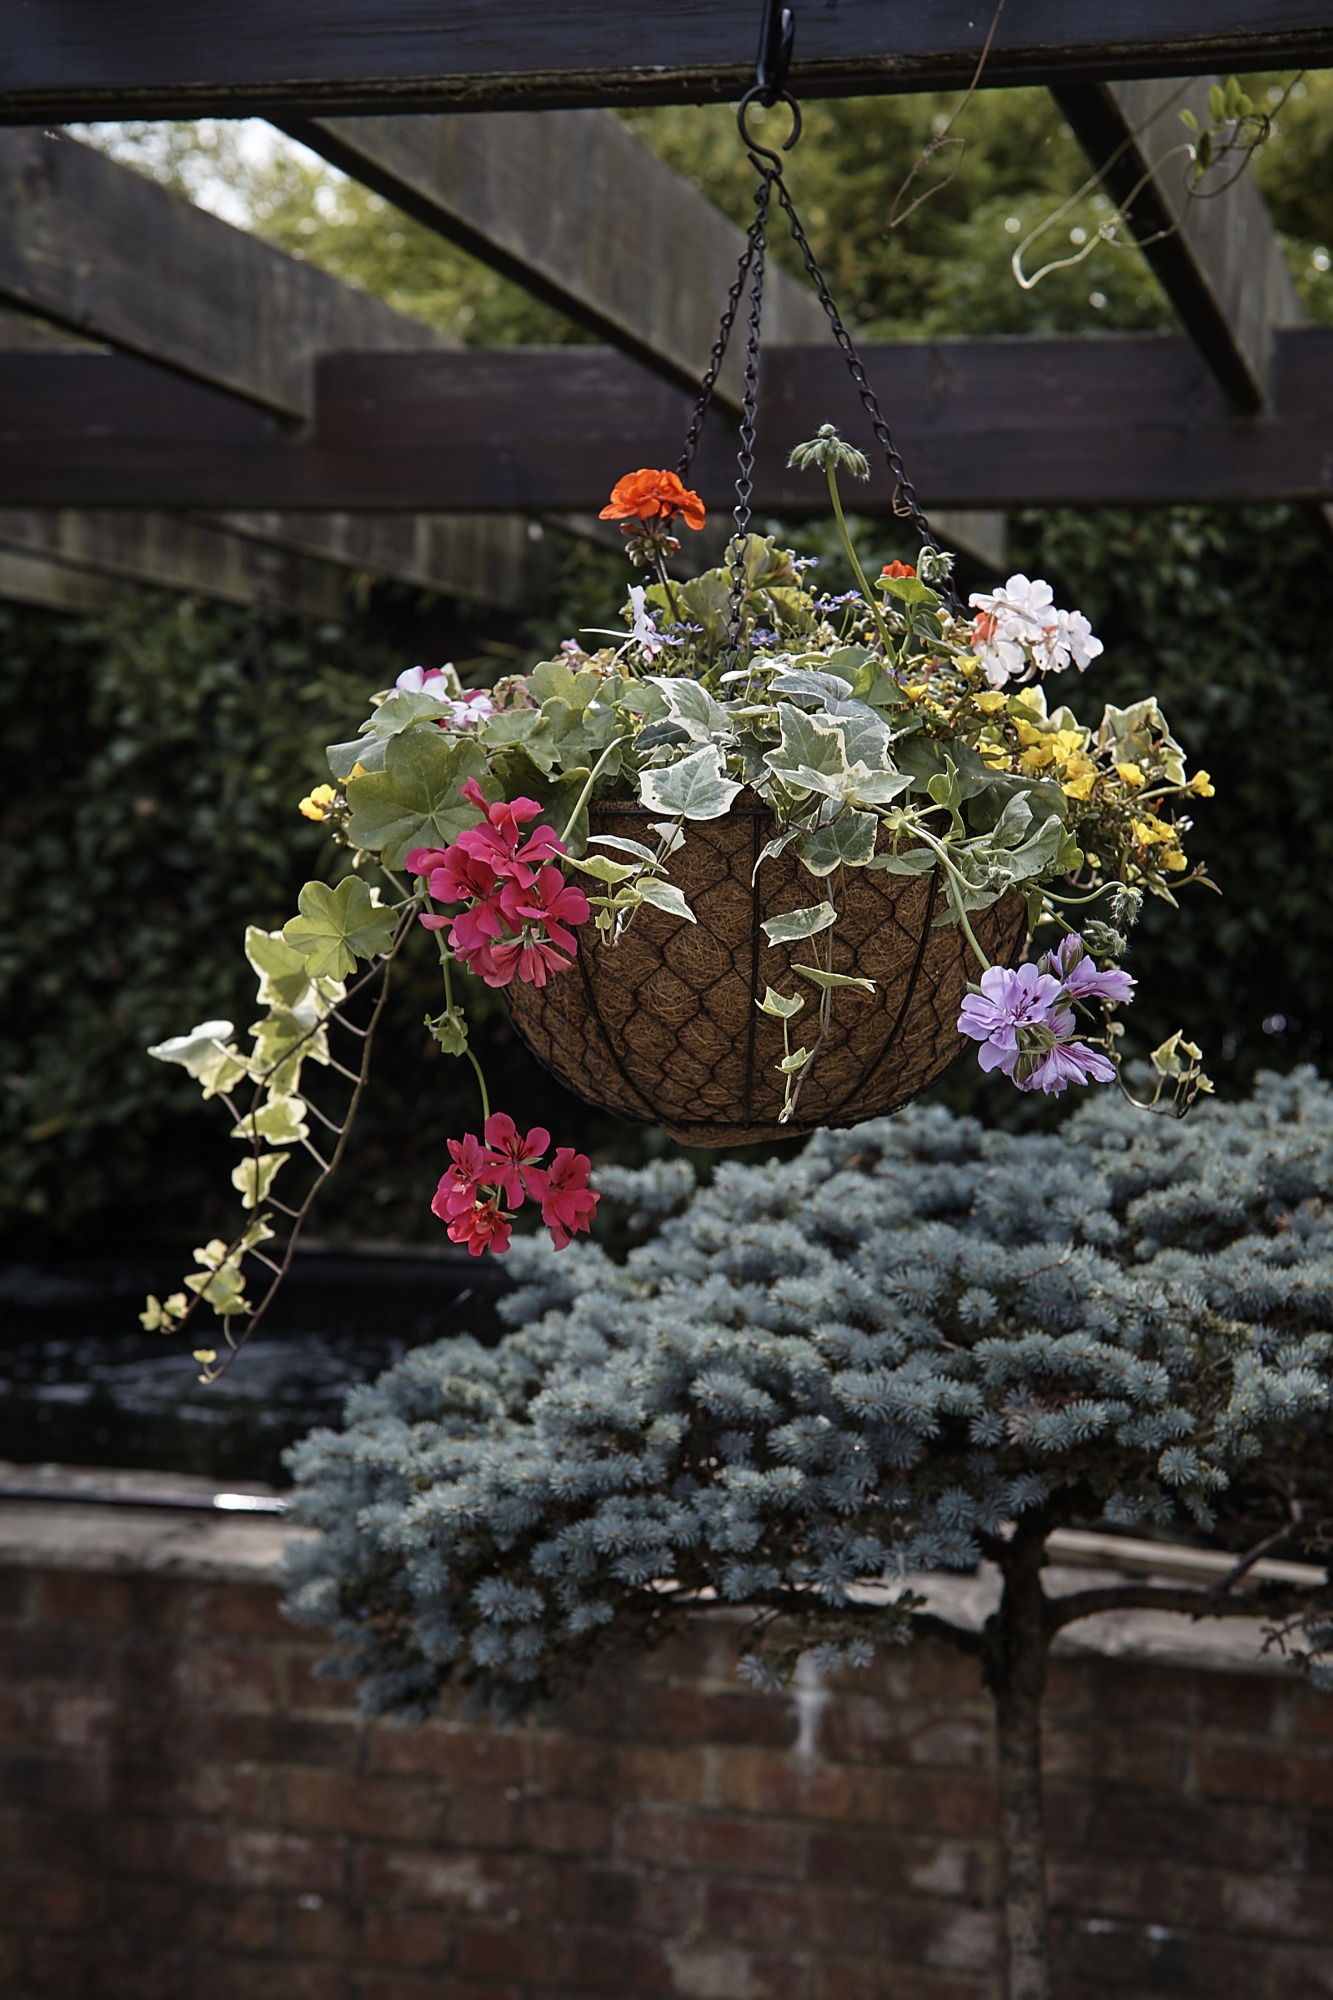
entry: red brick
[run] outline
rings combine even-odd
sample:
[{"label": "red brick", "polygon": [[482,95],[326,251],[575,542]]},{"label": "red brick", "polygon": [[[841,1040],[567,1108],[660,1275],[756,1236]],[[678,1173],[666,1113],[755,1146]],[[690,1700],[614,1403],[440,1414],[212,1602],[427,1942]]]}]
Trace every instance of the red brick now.
[{"label": "red brick", "polygon": [[58,1748],[85,1749],[104,1749],[111,1740],[117,1716],[117,1703],[108,1695],[69,1695],[40,1697],[31,1703],[31,1726],[34,1739]]},{"label": "red brick", "polygon": [[448,1845],[464,1848],[507,1848],[518,1844],[522,1812],[521,1796],[516,1788],[451,1787],[446,1794],[445,1817]]},{"label": "red brick", "polygon": [[698,1878],[682,1873],[653,1870],[636,1878],[633,1911],[633,1928],[638,1932],[671,1937],[699,1934],[702,1928],[701,1914],[704,1885]]},{"label": "red brick", "polygon": [[187,1830],[183,1865],[187,1880],[239,1888],[299,1889],[331,1895],[341,1889],[346,1872],[343,1845],[334,1839],[319,1840],[257,1828],[229,1831],[198,1825]]},{"label": "red brick", "polygon": [[881,1769],[865,1769],[800,1757],[738,1750],[721,1759],[716,1782],[719,1804],[762,1814],[826,1820],[876,1821],[891,1816],[887,1805],[894,1790],[895,1774]]},{"label": "red brick", "polygon": [[1272,1992],[1282,2000],[1329,2000],[1333,1993],[1333,1953],[1326,1944],[1319,1947],[1277,1947],[1272,1956]]},{"label": "red brick", "polygon": [[808,1872],[810,1880],[842,1889],[856,1889],[880,1896],[899,1886],[908,1886],[922,1894],[971,1899],[982,1894],[989,1879],[985,1848],[958,1840],[941,1840],[903,1834],[832,1828],[816,1832],[811,1839]]},{"label": "red brick", "polygon": [[7,1803],[59,1810],[94,1811],[104,1807],[107,1799],[107,1772],[99,1759],[57,1754],[31,1754],[12,1750],[0,1755],[0,1795]]},{"label": "red brick", "polygon": [[526,1772],[525,1739],[515,1732],[494,1731],[455,1723],[443,1723],[410,1730],[386,1725],[377,1726],[369,1736],[369,1761],[372,1769],[412,1776],[429,1775],[473,1784],[510,1785],[522,1783]]},{"label": "red brick", "polygon": [[657,1996],[679,1996],[679,2000],[804,2000],[808,1989],[807,1966],[791,1954],[773,1955],[750,1951],[732,1943],[690,1938],[638,1942],[634,1951],[630,1991],[646,2000],[657,2000]]},{"label": "red brick", "polygon": [[124,1815],[109,1820],[104,1830],[106,1864],[114,1874],[167,1876],[176,1874],[181,1844],[180,1829],[174,1820],[147,1818]]},{"label": "red brick", "polygon": [[639,1690],[634,1705],[637,1732],[651,1740],[688,1743],[747,1744],[787,1749],[797,1735],[793,1707],[788,1700],[740,1694],[706,1694],[693,1689],[647,1685]]},{"label": "red brick", "polygon": [[916,1966],[895,1966],[878,1961],[870,1963],[842,1961],[825,1962],[815,1973],[813,2000],[1002,2000],[998,1975],[980,1979],[952,1974],[931,1974]]},{"label": "red brick", "polygon": [[174,1690],[178,1699],[195,1706],[219,1710],[248,1710],[271,1711],[280,1705],[278,1670],[280,1656],[272,1646],[238,1645],[213,1641],[181,1647],[173,1663]]},{"label": "red brick", "polygon": [[32,1615],[36,1602],[40,1579],[38,1574],[25,1568],[0,1567],[0,1621],[19,1622]]},{"label": "red brick", "polygon": [[460,1931],[458,1943],[458,1970],[464,1975],[535,1982],[543,1986],[571,1987],[580,1994],[625,1993],[629,1946],[625,1937],[613,1931],[527,1925],[466,1925]]},{"label": "red brick", "polygon": [[190,1719],[189,1738],[176,1754],[195,1754],[214,1762],[232,1761],[265,1764],[352,1766],[359,1762],[365,1730],[362,1725],[331,1719],[304,1719],[281,1714],[243,1713],[208,1713]]},{"label": "red brick", "polygon": [[192,2000],[191,1981],[187,1967],[178,1955],[168,1949],[147,1954],[137,1951],[129,1954],[111,1950],[101,1954],[95,1990],[98,2000]]},{"label": "red brick", "polygon": [[618,1817],[617,1842],[626,1857],[671,1868],[794,1877],[803,1872],[805,1840],[799,1830],[774,1820],[705,1813],[688,1813],[672,1807],[658,1808],[629,1808]]},{"label": "red brick", "polygon": [[378,1845],[361,1848],[356,1857],[355,1877],[358,1894],[367,1899],[465,1910],[477,1914],[503,1911],[517,1904],[519,1875],[516,1863],[496,1857]]},{"label": "red brick", "polygon": [[140,1575],[118,1575],[77,1571],[50,1571],[39,1574],[33,1616],[46,1626],[97,1624],[126,1626],[175,1628],[182,1621],[185,1599],[180,1585]]},{"label": "red brick", "polygon": [[191,1966],[188,2000],[352,2000],[351,1979],[347,1969],[323,1965],[302,1965],[287,1958],[262,1960],[247,1956],[195,1961]]},{"label": "red brick", "polygon": [[107,1900],[105,1882],[84,1877],[48,1878],[29,1877],[23,1880],[21,1892],[12,1895],[5,1921],[24,1929],[68,1931],[85,1930],[104,1921]]},{"label": "red brick", "polygon": [[1154,1726],[1120,1730],[1063,1728],[1057,1725],[1043,1731],[1043,1768],[1046,1774],[1078,1777],[1094,1783],[1176,1789],[1183,1783],[1190,1740],[1184,1731]]},{"label": "red brick", "polygon": [[196,1599],[195,1628],[205,1634],[288,1641],[302,1637],[302,1629],[286,1618],[279,1609],[280,1593],[271,1585],[251,1587],[233,1583],[203,1589]]},{"label": "red brick", "polygon": [[180,1938],[192,1947],[221,1952],[262,1952],[279,1948],[283,1941],[279,1900],[273,1894],[249,1894],[195,1884],[182,1915]]},{"label": "red brick", "polygon": [[438,1788],[430,1783],[414,1785],[405,1780],[337,1770],[295,1769],[274,1775],[274,1818],[283,1826],[386,1837],[396,1841],[436,1841],[442,1836],[445,1820],[445,1801]]},{"label": "red brick", "polygon": [[998,1825],[998,1798],[993,1784],[974,1778],[938,1776],[916,1771],[905,1775],[898,1793],[897,1815],[901,1824],[932,1831],[980,1835],[993,1833]]},{"label": "red brick", "polygon": [[519,1987],[510,1984],[498,1985],[489,1981],[480,1989],[473,1980],[440,1979],[437,1975],[423,1976],[412,1972],[363,1972],[358,1981],[357,2000],[525,2000],[525,1996]]},{"label": "red brick", "polygon": [[1199,1742],[1196,1753],[1196,1777],[1199,1790],[1206,1795],[1295,1806],[1333,1808],[1333,1752],[1236,1745],[1205,1739]]},{"label": "red brick", "polygon": [[540,1853],[604,1856],[609,1852],[611,1836],[611,1815],[608,1806],[588,1800],[528,1798],[523,1807],[524,1835]]},{"label": "red brick", "polygon": [[875,1760],[969,1769],[986,1769],[993,1762],[994,1726],[990,1713],[959,1714],[933,1704],[928,1708],[885,1703],[870,1699],[845,1699],[830,1703],[821,1717],[821,1753],[832,1762],[859,1765]]},{"label": "red brick", "polygon": [[[617,1800],[644,1800],[656,1803],[692,1806],[710,1802],[709,1758],[703,1749],[634,1742],[616,1745],[615,1792]],[[740,1752],[729,1751],[724,1760],[716,1760],[725,1771]]]},{"label": "red brick", "polygon": [[703,1933],[730,1941],[788,1947],[801,1951],[832,1948],[867,1954],[877,1952],[882,1921],[877,1899],[792,1884],[779,1885],[717,1880],[705,1882]]},{"label": "red brick", "polygon": [[1180,1919],[1189,1926],[1229,1935],[1275,1935],[1297,1942],[1322,1937],[1333,1941],[1333,1901],[1326,1883],[1289,1876],[1255,1876],[1212,1872],[1188,1874],[1183,1880]]},{"label": "red brick", "polygon": [[1164,1922],[1175,1914],[1177,1876],[1157,1859],[1130,1860],[1064,1850],[1052,1853],[1048,1860],[1048,1882],[1052,1908],[1075,1911],[1084,1916],[1137,1918],[1147,1922]]},{"label": "red brick", "polygon": [[890,1961],[917,1964],[943,1970],[987,1974],[1003,1962],[1002,1918],[1000,1912],[940,1903],[921,1897],[914,1899],[890,1899],[882,1905],[884,1954]]},{"label": "red brick", "polygon": [[535,1856],[527,1863],[523,1880],[523,1917],[543,1922],[622,1928],[631,1924],[638,1910],[641,1878],[628,1870],[591,1865],[579,1860]]},{"label": "red brick", "polygon": [[1304,1683],[1288,1689],[1288,1712],[1292,1735],[1298,1742],[1313,1737],[1333,1737],[1333,1696]]},{"label": "red brick", "polygon": [[305,1711],[354,1717],[358,1714],[355,1684],[317,1673],[318,1664],[326,1655],[327,1649],[321,1651],[289,1650],[284,1654],[289,1704],[294,1711]]}]

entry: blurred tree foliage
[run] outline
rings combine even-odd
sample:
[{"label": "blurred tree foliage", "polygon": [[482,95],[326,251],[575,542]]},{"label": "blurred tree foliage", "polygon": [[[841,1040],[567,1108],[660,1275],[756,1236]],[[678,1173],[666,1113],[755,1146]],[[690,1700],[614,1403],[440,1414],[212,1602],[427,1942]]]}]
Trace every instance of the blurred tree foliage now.
[{"label": "blurred tree foliage", "polygon": [[[293,807],[320,769],[319,747],[363,713],[366,694],[446,643],[484,679],[605,618],[627,578],[620,557],[572,543],[560,554],[549,611],[525,628],[423,622],[377,593],[355,629],[314,628],[251,613],[128,593],[122,611],[96,622],[0,607],[0,696],[10,752],[4,823],[13,862],[0,881],[0,1227],[23,1232],[212,1231],[234,1156],[185,1079],[142,1056],[143,1044],[220,1014],[246,1025],[253,997],[238,942],[246,921],[281,922],[302,878],[336,859]],[[1013,564],[1050,577],[1059,601],[1085,609],[1108,649],[1076,703],[1084,712],[1155,689],[1193,758],[1213,771],[1219,796],[1200,809],[1193,848],[1208,855],[1224,900],[1192,890],[1181,912],[1148,911],[1133,953],[1142,993],[1131,1019],[1144,1048],[1181,1021],[1203,1041],[1222,1090],[1241,1089],[1259,1064],[1317,1057],[1333,1032],[1333,960],[1325,887],[1333,871],[1332,576],[1310,519],[1289,508],[1023,514],[1011,523]],[[846,309],[874,337],[1169,327],[1170,311],[1139,252],[1105,246],[1024,292],[1009,268],[1014,248],[1084,184],[1087,164],[1045,92],[978,93],[915,181],[908,177],[959,101],[941,96],[810,105],[790,176],[817,250]],[[456,338],[487,344],[583,338],[568,322],[381,201],[260,128],[210,125],[94,128],[96,143]],[[465,1079],[430,1048],[419,1024],[436,993],[424,965],[400,986],[366,1116],[342,1182],[317,1224],[360,1236],[421,1234],[446,1134],[476,1121]],[[1333,323],[1333,76],[1251,82],[1276,119],[1254,162],[1311,314]],[[629,126],[736,220],[747,219],[752,178],[725,107],[627,113]],[[571,1103],[518,1048],[494,1002],[481,1029],[499,1100],[591,1148],[638,1160],[663,1142]],[[1086,246],[1110,211],[1090,190],[1032,247],[1024,268]],[[943,1092],[996,1120],[1032,1114],[963,1065]],[[816,531],[800,537],[837,576],[836,560]],[[881,528],[865,535],[887,555],[911,553]]]}]

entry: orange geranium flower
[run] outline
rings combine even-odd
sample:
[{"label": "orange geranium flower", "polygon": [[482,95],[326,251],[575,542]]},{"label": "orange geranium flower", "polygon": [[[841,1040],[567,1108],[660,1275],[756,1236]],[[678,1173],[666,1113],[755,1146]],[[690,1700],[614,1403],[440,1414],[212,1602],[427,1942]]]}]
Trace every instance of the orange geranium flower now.
[{"label": "orange geranium flower", "polygon": [[882,568],[881,575],[892,578],[900,578],[915,577],[917,573],[913,565],[895,560]]},{"label": "orange geranium flower", "polygon": [[678,474],[668,470],[642,468],[617,480],[607,506],[600,511],[599,519],[669,522],[679,513],[687,527],[697,530],[705,525],[705,507],[698,494],[685,488]]}]

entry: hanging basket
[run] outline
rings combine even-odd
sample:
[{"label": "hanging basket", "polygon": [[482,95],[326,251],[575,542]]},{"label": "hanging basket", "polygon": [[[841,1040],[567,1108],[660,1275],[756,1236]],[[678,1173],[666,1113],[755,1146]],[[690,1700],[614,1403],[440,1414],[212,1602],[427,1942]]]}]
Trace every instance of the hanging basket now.
[{"label": "hanging basket", "polygon": [[[755,1007],[766,986],[807,996],[806,1009],[793,1025],[793,1045],[810,1042],[819,996],[790,966],[818,958],[823,939],[770,947],[759,924],[829,893],[788,853],[764,861],[752,886],[757,859],[775,826],[767,805],[742,798],[723,819],[692,823],[668,870],[698,918],[692,925],[644,905],[614,946],[583,937],[575,966],[543,987],[512,985],[506,991],[514,1026],[535,1055],[569,1090],[618,1115],[660,1124],[681,1144],[721,1148],[803,1135],[821,1126],[843,1127],[897,1110],[941,1077],[965,1045],[954,1024],[976,964],[957,924],[939,925],[944,896],[936,875],[908,877],[867,869],[845,870],[833,935],[833,970],[873,979],[873,996],[853,987],[834,990],[830,1029],[806,1076],[794,1118],[783,1125],[782,1025]],[[1014,892],[970,918],[982,947],[994,962],[1013,963],[1026,942],[1026,899]],[[632,804],[602,803],[592,811],[592,832],[642,839],[651,811]]]}]

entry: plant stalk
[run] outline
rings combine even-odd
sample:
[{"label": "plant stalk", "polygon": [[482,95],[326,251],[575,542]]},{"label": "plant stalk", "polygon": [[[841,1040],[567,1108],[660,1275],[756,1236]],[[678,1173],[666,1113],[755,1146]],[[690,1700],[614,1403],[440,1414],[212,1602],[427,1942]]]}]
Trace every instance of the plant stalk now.
[{"label": "plant stalk", "polygon": [[872,592],[850,536],[841,505],[834,468],[829,464],[825,469],[833,511],[842,542],[859,588],[873,617],[886,657],[892,660],[892,647],[881,609]]},{"label": "plant stalk", "polygon": [[1041,1706],[1045,1688],[1049,1639],[1045,1597],[1040,1581],[1045,1522],[1021,1523],[1001,1558],[1003,1593],[1000,1606],[987,1623],[984,1636],[985,1677],[995,1699],[998,1755],[1004,1908],[1007,1944],[1006,2000],[1052,2000],[1041,1763]]}]

